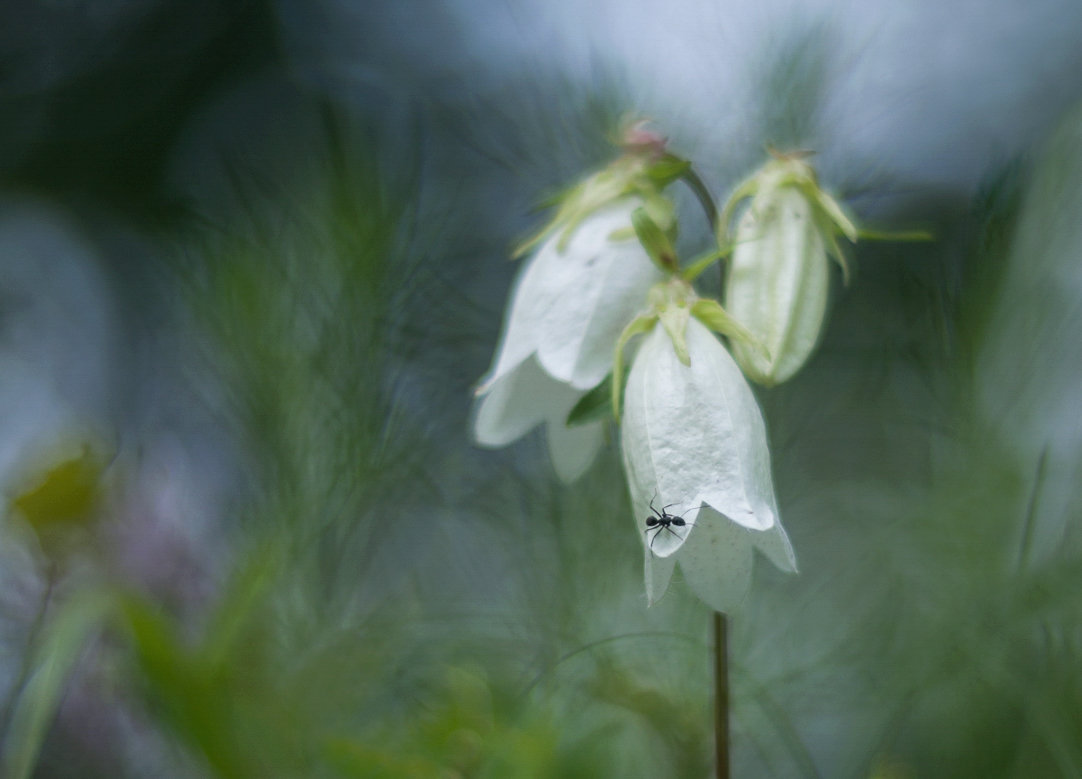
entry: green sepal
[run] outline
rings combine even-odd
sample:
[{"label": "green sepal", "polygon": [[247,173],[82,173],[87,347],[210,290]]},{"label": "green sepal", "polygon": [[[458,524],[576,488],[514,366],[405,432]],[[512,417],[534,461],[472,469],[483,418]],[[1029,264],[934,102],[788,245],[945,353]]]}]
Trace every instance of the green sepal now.
[{"label": "green sepal", "polygon": [[869,230],[870,229],[858,228],[858,235],[861,239],[868,240],[877,240],[911,242],[922,242],[935,240],[935,236],[930,232],[923,230],[893,231]]},{"label": "green sepal", "polygon": [[721,259],[727,256],[730,253],[732,246],[714,250],[703,255],[693,260],[681,273],[681,278],[689,283],[693,281],[704,271]]},{"label": "green sepal", "polygon": [[664,230],[675,224],[673,204],[660,195],[660,189],[683,175],[691,163],[666,153],[657,161],[648,165],[633,155],[619,158],[608,166],[565,191],[547,199],[546,204],[557,207],[556,213],[545,225],[513,250],[512,259],[521,257],[554,232],[560,232],[559,247],[562,252],[576,228],[595,211],[624,196],[637,194],[642,197],[651,216]]},{"label": "green sepal", "polygon": [[563,250],[574,231],[584,219],[599,208],[628,193],[631,189],[627,174],[623,171],[616,171],[611,166],[591,176],[570,189],[561,197],[557,195],[556,202],[560,203],[556,213],[545,226],[515,248],[511,256],[513,260],[522,256],[556,230],[561,234],[559,248]]},{"label": "green sepal", "polygon": [[691,167],[691,162],[671,154],[667,153],[648,166],[645,172],[648,177],[662,187],[674,182],[683,176]]},{"label": "green sepal", "polygon": [[761,177],[758,171],[739,183],[729,196],[718,217],[717,224],[717,240],[720,247],[731,245],[728,235],[730,223],[734,209],[743,200],[756,194],[759,190]]},{"label": "green sepal", "polygon": [[643,200],[643,208],[647,214],[656,224],[671,240],[675,239],[677,222],[674,203],[670,199],[657,190],[645,190],[639,193]]},{"label": "green sepal", "polygon": [[669,335],[677,357],[683,365],[690,366],[690,356],[686,342],[686,328],[690,313],[690,309],[685,305],[670,305],[663,308],[658,315],[661,323]]},{"label": "green sepal", "polygon": [[696,301],[691,308],[691,315],[711,330],[727,337],[739,340],[768,358],[769,353],[765,346],[748,330],[730,315],[725,310],[716,300],[703,298]]},{"label": "green sepal", "polygon": [[820,212],[816,216],[818,231],[824,242],[828,256],[834,259],[840,267],[844,286],[848,287],[851,279],[851,274],[847,258],[838,240],[838,234],[833,222],[827,214]]},{"label": "green sepal", "polygon": [[678,267],[675,250],[668,235],[655,221],[645,208],[641,207],[632,212],[632,223],[636,235],[652,261],[664,272],[672,274]]},{"label": "green sepal", "polygon": [[[613,375],[623,375],[623,351],[628,341],[636,335],[643,334],[650,331],[658,321],[658,316],[654,314],[648,314],[637,317],[625,327],[618,340],[614,350]],[[611,405],[614,418],[619,422],[620,414],[620,399],[623,382],[611,382],[611,390],[612,396]]]},{"label": "green sepal", "polygon": [[613,169],[606,169],[585,181],[572,195],[559,210],[554,220],[554,225],[562,223],[558,247],[560,251],[564,251],[572,235],[584,219],[600,208],[628,193],[630,184],[624,176],[614,174]]},{"label": "green sepal", "polygon": [[813,183],[800,188],[808,199],[809,198],[839,231],[847,237],[850,242],[856,243],[858,239],[858,228],[846,213],[844,208],[830,195]]},{"label": "green sepal", "polygon": [[633,239],[637,237],[633,227],[621,227],[611,232],[608,236],[608,240],[613,243]]}]

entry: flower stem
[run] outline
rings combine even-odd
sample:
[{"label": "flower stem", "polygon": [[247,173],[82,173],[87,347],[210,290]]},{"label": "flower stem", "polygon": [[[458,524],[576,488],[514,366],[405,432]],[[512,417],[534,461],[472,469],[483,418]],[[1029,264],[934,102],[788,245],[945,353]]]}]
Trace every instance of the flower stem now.
[{"label": "flower stem", "polygon": [[690,166],[681,176],[686,185],[691,189],[703,208],[712,232],[717,233],[717,207],[704,182]]},{"label": "flower stem", "polygon": [[720,612],[714,612],[713,617],[714,684],[715,688],[714,703],[714,719],[716,766],[716,779],[729,779],[730,773],[729,742],[729,701],[727,616]]}]

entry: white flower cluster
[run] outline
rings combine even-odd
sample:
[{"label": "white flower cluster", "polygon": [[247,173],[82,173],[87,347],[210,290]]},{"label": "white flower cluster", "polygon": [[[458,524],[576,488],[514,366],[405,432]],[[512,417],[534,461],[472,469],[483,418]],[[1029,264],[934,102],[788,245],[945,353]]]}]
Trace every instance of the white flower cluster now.
[{"label": "white flower cluster", "polygon": [[[662,189],[687,173],[689,167],[636,127],[636,141],[614,165],[572,189],[549,226],[529,243],[537,248],[516,283],[494,365],[479,389],[474,431],[480,445],[505,446],[544,421],[556,473],[568,482],[585,473],[601,446],[603,421],[575,414],[588,394],[605,397],[604,382],[610,381],[612,414],[619,419],[622,394],[621,447],[637,532],[643,542],[648,603],[655,603],[665,592],[678,562],[689,586],[706,604],[718,611],[732,611],[747,593],[755,547],[783,570],[796,572],[795,555],[779,519],[763,417],[744,374],[767,386],[789,379],[810,357],[822,327],[829,285],[827,252],[840,259],[835,233],[855,239],[856,230],[835,202],[818,188],[811,167],[798,156],[777,158],[737,188],[720,216],[719,250],[682,270],[671,247],[676,220]],[[718,302],[697,297],[691,283],[702,270],[727,252],[727,225],[733,205],[751,195],[752,199],[738,226],[729,265],[724,309]],[[639,339],[624,389],[623,351],[636,334]],[[732,355],[714,332],[730,337]]]}]

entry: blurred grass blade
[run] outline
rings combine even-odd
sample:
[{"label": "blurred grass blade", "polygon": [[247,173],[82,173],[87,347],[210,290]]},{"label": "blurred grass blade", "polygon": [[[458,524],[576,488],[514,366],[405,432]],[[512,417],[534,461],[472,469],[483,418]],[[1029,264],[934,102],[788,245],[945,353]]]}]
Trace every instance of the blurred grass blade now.
[{"label": "blurred grass blade", "polygon": [[115,604],[112,592],[96,591],[65,604],[49,626],[38,651],[33,673],[19,698],[5,745],[0,774],[8,779],[25,779],[31,776],[44,738],[58,707],[65,684],[92,635],[102,626]]}]

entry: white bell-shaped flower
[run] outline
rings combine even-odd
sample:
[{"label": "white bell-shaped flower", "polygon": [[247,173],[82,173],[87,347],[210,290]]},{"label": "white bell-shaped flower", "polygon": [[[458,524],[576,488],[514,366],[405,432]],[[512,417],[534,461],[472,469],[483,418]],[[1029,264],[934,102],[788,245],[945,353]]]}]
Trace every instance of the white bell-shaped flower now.
[{"label": "white bell-shaped flower", "polygon": [[623,411],[622,447],[632,504],[644,546],[648,602],[652,605],[666,592],[675,563],[679,562],[690,587],[711,608],[728,613],[740,603],[749,586],[753,549],[757,547],[782,570],[796,571],[795,555],[777,514],[764,422],[754,396],[735,361],[708,328],[692,316],[686,325],[687,366],[677,356],[671,336],[664,327],[654,327],[644,340],[634,360],[626,388]]},{"label": "white bell-shaped flower", "polygon": [[625,197],[588,214],[568,236],[557,230],[532,257],[516,283],[495,364],[477,392],[481,398],[474,425],[476,439],[480,445],[497,447],[506,445],[542,422],[548,422],[549,447],[558,475],[569,482],[582,474],[591,463],[601,443],[600,422],[569,429],[565,425],[567,414],[584,393],[601,383],[612,369],[613,348],[623,328],[640,310],[651,286],[662,278],[662,272],[654,265],[633,232],[631,214],[643,204],[639,197]]}]

